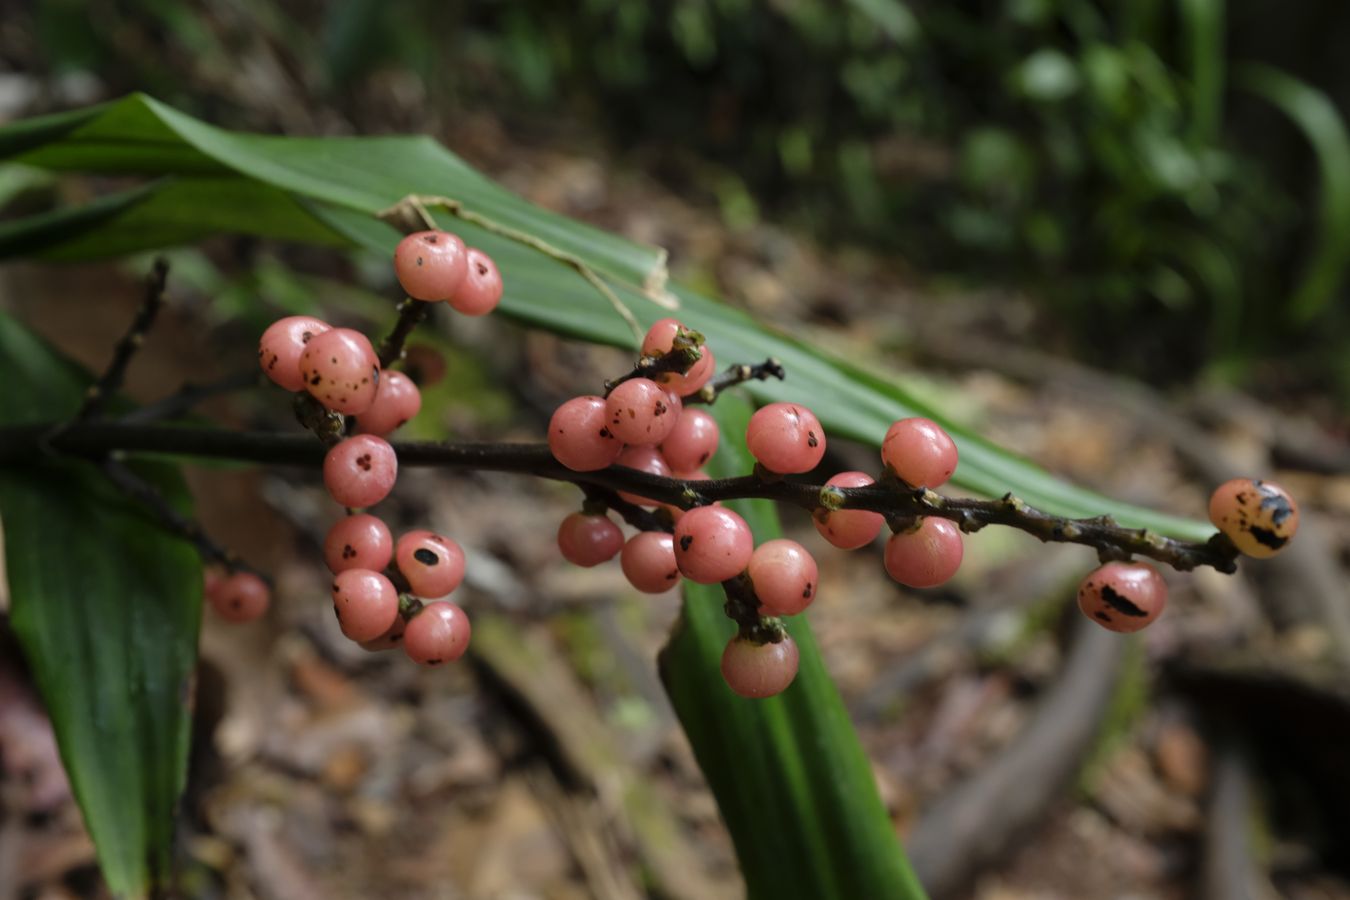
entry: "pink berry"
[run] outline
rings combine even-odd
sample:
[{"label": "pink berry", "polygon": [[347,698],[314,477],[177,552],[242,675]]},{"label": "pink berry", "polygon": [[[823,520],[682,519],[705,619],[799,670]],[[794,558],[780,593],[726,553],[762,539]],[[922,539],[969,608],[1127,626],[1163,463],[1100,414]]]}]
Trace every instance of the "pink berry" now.
[{"label": "pink berry", "polygon": [[659,444],[670,433],[681,410],[672,405],[672,397],[662,386],[648,378],[634,378],[620,384],[613,389],[606,400],[606,424],[615,437],[631,446]]},{"label": "pink berry", "polygon": [[300,368],[306,390],[327,408],[344,414],[358,415],[366,411],[374,401],[380,377],[378,359],[368,339],[363,334],[350,329],[338,328],[313,336],[300,356]]},{"label": "pink berry", "polygon": [[1212,523],[1224,533],[1242,553],[1257,558],[1268,558],[1283,549],[1296,533],[1299,522],[1299,509],[1293,498],[1285,489],[1270,481],[1241,478],[1227,481],[1215,490],[1209,502],[1209,517]]},{"label": "pink berry", "polygon": [[697,583],[714,584],[735,577],[747,567],[754,549],[753,536],[745,520],[730,510],[716,506],[704,506],[686,511],[675,526],[675,556],[681,573]]},{"label": "pink berry", "polygon": [[420,412],[422,402],[419,388],[407,375],[397,371],[383,371],[373,403],[365,412],[360,414],[357,421],[357,432],[386,436],[396,430]]},{"label": "pink berry", "polygon": [[[715,364],[712,352],[705,346],[701,348],[702,357],[685,373],[665,372],[655,376],[655,380],[673,389],[679,396],[687,396],[696,392],[711,378]],[[663,356],[672,350],[676,335],[683,326],[677,319],[664,318],[653,324],[644,338],[641,348],[642,356]]]},{"label": "pink berry", "polygon": [[407,580],[414,594],[423,598],[437,598],[450,594],[461,584],[465,575],[465,556],[459,545],[451,539],[425,530],[407,532],[398,539],[395,554],[396,562],[399,570]]},{"label": "pink berry", "polygon": [[721,661],[721,672],[728,686],[738,695],[748,698],[764,698],[779,694],[791,684],[798,670],[800,652],[791,637],[785,635],[780,642],[759,644],[735,636],[726,646]]},{"label": "pink berry", "polygon": [[265,581],[251,572],[237,571],[213,583],[207,594],[207,600],[220,616],[230,622],[241,623],[251,621],[260,617],[265,613],[270,603],[270,590]]},{"label": "pink berry", "polygon": [[674,340],[683,325],[676,319],[668,317],[659,320],[652,325],[644,337],[640,351],[643,356],[656,357],[662,356],[670,351],[673,347]]},{"label": "pink berry", "polygon": [[1157,571],[1150,566],[1140,563],[1110,562],[1096,569],[1085,578],[1078,591],[1078,605],[1083,614],[1108,630],[1121,633],[1131,633],[1146,627],[1163,613],[1167,599],[1167,585]]},{"label": "pink berry", "polygon": [[914,417],[900,420],[892,424],[886,434],[881,447],[882,460],[901,480],[914,487],[936,488],[943,484],[953,475],[958,463],[958,450],[953,440],[941,426],[927,418]]},{"label": "pink berry", "polygon": [[825,433],[815,415],[807,408],[798,404],[780,402],[770,404],[757,410],[750,419],[746,434],[747,448],[765,469],[778,474],[803,473],[815,468],[823,457],[826,446]]},{"label": "pink berry", "polygon": [[465,281],[468,269],[466,248],[461,239],[454,235],[443,231],[424,231],[408,235],[399,242],[394,255],[395,273],[405,292],[414,299],[428,302],[449,300]]},{"label": "pink berry", "polygon": [[335,573],[354,568],[381,571],[389,564],[393,553],[393,540],[389,529],[379,518],[368,514],[358,514],[344,517],[334,524],[326,536],[324,544],[324,557],[329,570]]},{"label": "pink berry", "polygon": [[915,530],[893,534],[888,540],[884,554],[884,564],[889,575],[901,584],[916,588],[933,587],[944,583],[957,572],[963,556],[963,542],[958,528],[946,519],[925,516]]},{"label": "pink berry", "polygon": [[656,531],[638,533],[626,542],[620,554],[620,562],[623,573],[633,587],[644,593],[663,593],[678,584],[680,576],[675,557],[673,537],[668,533]]},{"label": "pink berry", "polygon": [[375,652],[393,649],[401,644],[406,626],[406,622],[402,615],[398,615],[388,630],[378,637],[371,640],[359,642],[360,646],[368,652]]},{"label": "pink berry", "polygon": [[[842,510],[832,511],[818,507],[813,514],[813,521],[818,532],[830,543],[843,549],[857,549],[870,543],[876,538],[884,524],[884,518],[881,514],[864,510]],[[826,485],[844,488],[858,487],[873,484],[875,479],[862,472],[852,471],[837,474],[829,479]]]},{"label": "pink berry", "polygon": [[465,612],[456,604],[446,601],[427,603],[406,625],[403,638],[404,651],[409,658],[421,665],[434,666],[459,659],[465,653],[471,638],[471,624]]},{"label": "pink berry", "polygon": [[499,303],[503,294],[503,284],[501,276],[493,260],[485,252],[471,247],[467,253],[467,274],[457,290],[449,298],[449,303],[457,311],[468,316],[481,316],[491,312]]},{"label": "pink berry", "polygon": [[307,344],[313,337],[331,330],[331,326],[319,319],[307,316],[293,316],[280,319],[267,328],[260,339],[258,357],[262,370],[273,382],[290,391],[304,390],[305,381],[300,369],[300,358]]},{"label": "pink berry", "polygon": [[611,465],[623,450],[623,442],[617,439],[607,427],[606,404],[605,399],[597,396],[579,396],[565,402],[556,409],[549,423],[548,442],[552,453],[561,464],[574,471],[595,471]]},{"label": "pink berry", "polygon": [[325,485],[333,499],[342,506],[350,508],[362,508],[375,505],[387,496],[395,484],[398,466],[397,456],[389,443],[382,438],[371,435],[356,435],[345,439],[331,448],[325,457],[323,469]]},{"label": "pink berry", "polygon": [[686,409],[681,414],[659,448],[672,468],[677,471],[688,471],[697,469],[704,465],[716,451],[720,438],[720,433],[715,419],[705,411],[696,409]]},{"label": "pink berry", "polygon": [[786,539],[774,539],[766,542],[754,549],[747,570],[755,592],[766,614],[781,616],[797,615],[807,608],[815,598],[818,582],[817,564],[807,550],[797,542]]},{"label": "pink berry", "polygon": [[355,641],[369,641],[381,637],[389,630],[398,616],[399,602],[398,593],[388,578],[377,572],[365,569],[347,569],[335,575],[332,585],[334,610],[344,635]]},{"label": "pink berry", "polygon": [[[615,461],[617,465],[623,466],[663,477],[670,477],[672,473],[669,465],[659,450],[650,446],[631,446],[625,448]],[[652,508],[662,505],[656,501],[627,492],[620,492],[620,498],[636,505]]]},{"label": "pink berry", "polygon": [[584,567],[593,567],[611,559],[622,550],[624,542],[622,533],[618,526],[605,515],[589,515],[582,513],[573,513],[565,518],[560,525],[557,535],[558,544],[563,557],[573,564]]}]

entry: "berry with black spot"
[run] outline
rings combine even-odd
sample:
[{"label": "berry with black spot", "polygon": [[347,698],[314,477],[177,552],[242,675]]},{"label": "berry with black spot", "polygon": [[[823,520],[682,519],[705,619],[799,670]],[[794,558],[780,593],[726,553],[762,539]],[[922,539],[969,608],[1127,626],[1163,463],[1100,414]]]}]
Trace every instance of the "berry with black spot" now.
[{"label": "berry with black spot", "polygon": [[1141,563],[1113,561],[1102,566],[1090,573],[1080,585],[1077,596],[1080,611],[1091,620],[1112,632],[1131,633],[1140,630],[1158,618],[1165,609],[1167,598],[1167,586],[1159,573],[1151,566]]},{"label": "berry with black spot", "polygon": [[424,598],[439,598],[452,593],[463,581],[466,568],[465,556],[462,549],[454,540],[427,530],[417,530],[402,535],[398,540],[395,552],[396,565],[407,581],[414,595]]},{"label": "berry with black spot", "polygon": [[1241,553],[1257,558],[1267,558],[1281,551],[1296,534],[1299,522],[1298,506],[1289,493],[1279,485],[1269,481],[1240,478],[1223,483],[1214,491],[1209,504],[1209,517],[1212,523],[1231,540]]}]

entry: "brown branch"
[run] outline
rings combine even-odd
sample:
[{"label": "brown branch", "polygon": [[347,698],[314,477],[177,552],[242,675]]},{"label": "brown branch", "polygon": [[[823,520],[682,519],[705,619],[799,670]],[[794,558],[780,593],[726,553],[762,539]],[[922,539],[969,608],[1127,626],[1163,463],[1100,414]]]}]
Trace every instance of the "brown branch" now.
[{"label": "brown branch", "polygon": [[122,386],[127,368],[144,341],[145,337],[163,305],[168,272],[168,263],[163,257],[155,258],[151,272],[146,276],[145,293],[136,315],[127,330],[115,346],[113,358],[103,373],[87,389],[83,403],[73,418],[77,421],[92,420],[100,417],[109,398]]},{"label": "brown branch", "polygon": [[753,365],[744,364],[734,365],[714,377],[697,393],[684,398],[684,405],[701,404],[712,404],[724,390],[752,380],[766,381],[770,378],[785,379],[786,373],[781,363],[776,358],[768,358],[764,362]]}]

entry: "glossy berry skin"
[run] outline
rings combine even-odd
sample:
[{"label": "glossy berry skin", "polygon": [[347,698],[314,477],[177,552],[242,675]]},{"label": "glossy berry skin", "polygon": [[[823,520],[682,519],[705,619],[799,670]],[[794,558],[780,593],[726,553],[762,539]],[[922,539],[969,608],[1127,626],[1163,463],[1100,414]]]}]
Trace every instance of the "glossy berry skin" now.
[{"label": "glossy berry skin", "polygon": [[963,555],[963,545],[961,535],[957,527],[947,520],[934,517],[924,517],[915,530],[893,534],[887,542],[884,554],[884,564],[889,575],[898,582],[909,587],[923,588],[941,585],[950,579],[959,568]]},{"label": "glossy berry skin", "polygon": [[446,601],[427,603],[406,625],[403,636],[403,644],[406,655],[416,663],[427,666],[436,666],[459,659],[466,652],[471,636],[471,624],[465,612],[456,604]]},{"label": "glossy berry skin", "polygon": [[1105,564],[1088,575],[1081,584],[1077,596],[1079,607],[1083,614],[1108,630],[1120,633],[1132,633],[1145,627],[1161,615],[1166,605],[1168,587],[1158,572],[1149,565],[1116,561]]},{"label": "glossy berry skin", "polygon": [[632,586],[643,593],[658,594],[669,590],[679,584],[680,574],[675,558],[673,537],[668,533],[653,531],[636,534],[625,543],[620,555],[620,562],[623,573]]},{"label": "glossy berry skin", "polygon": [[664,440],[676,423],[680,410],[672,404],[672,397],[663,386],[648,378],[634,378],[617,385],[606,399],[606,425],[616,438],[631,446],[647,446],[659,444]]},{"label": "glossy berry skin", "polygon": [[[615,461],[615,464],[635,469],[659,476],[668,477],[672,475],[671,467],[657,448],[649,446],[631,446],[625,448]],[[620,497],[630,503],[649,508],[660,506],[658,502],[627,492],[620,492]]]},{"label": "glossy berry skin", "polygon": [[376,505],[389,494],[396,481],[398,466],[396,453],[387,441],[373,435],[356,435],[345,439],[332,447],[325,456],[323,471],[325,485],[333,499],[342,506],[349,508],[362,508]]},{"label": "glossy berry skin", "polygon": [[814,469],[820,462],[826,450],[825,433],[815,415],[801,404],[779,402],[770,404],[757,410],[752,416],[747,427],[746,440],[748,450],[765,469],[778,474],[804,473]]},{"label": "glossy berry skin", "polygon": [[624,448],[623,443],[607,428],[606,400],[598,396],[579,396],[565,402],[556,409],[551,418],[548,430],[548,441],[551,452],[561,464],[574,471],[594,471],[605,468],[615,461]]},{"label": "glossy berry skin", "polygon": [[686,511],[674,528],[675,556],[680,572],[693,581],[703,584],[715,584],[734,577],[744,571],[750,561],[754,549],[753,536],[747,523],[736,513],[720,506],[704,506]]},{"label": "glossy berry skin", "polygon": [[[654,377],[658,382],[671,388],[681,396],[687,396],[696,392],[711,378],[715,369],[715,360],[710,348],[703,346],[699,360],[685,373],[669,372],[660,373]],[[642,356],[660,357],[673,350],[674,340],[683,325],[675,318],[664,318],[653,324],[644,338],[641,348]]]},{"label": "glossy berry skin", "polygon": [[[881,514],[865,510],[828,510],[822,507],[813,511],[813,522],[818,532],[831,544],[842,549],[857,549],[871,543],[881,531],[885,520]],[[862,472],[852,471],[837,474],[826,481],[826,485],[846,488],[866,486],[874,483],[874,478]]]},{"label": "glossy berry skin", "polygon": [[350,415],[359,415],[369,409],[375,398],[380,378],[378,359],[368,339],[363,334],[350,329],[338,328],[313,336],[300,356],[300,369],[306,390],[327,409]]},{"label": "glossy berry skin", "polygon": [[811,554],[800,544],[788,539],[774,539],[766,542],[755,548],[748,563],[747,572],[765,615],[784,616],[798,615],[814,601],[818,584],[818,567]]},{"label": "glossy berry skin", "polygon": [[954,473],[958,463],[958,452],[955,443],[942,427],[928,418],[914,417],[897,421],[890,426],[883,440],[881,451],[882,460],[901,480],[914,487],[936,488],[947,482]]},{"label": "glossy berry skin", "polygon": [[350,639],[358,642],[374,640],[388,632],[398,615],[398,593],[387,577],[375,571],[363,569],[349,569],[336,574],[332,583],[332,595],[335,613],[342,631]]},{"label": "glossy berry skin", "polygon": [[584,567],[593,567],[611,559],[620,552],[624,544],[624,538],[618,526],[605,515],[588,515],[584,513],[573,513],[562,520],[557,535],[558,545],[564,558],[573,564]]},{"label": "glossy berry skin", "polygon": [[718,447],[720,434],[716,421],[707,412],[697,409],[686,409],[679,416],[671,430],[659,447],[673,471],[691,471],[701,468],[712,456]]},{"label": "glossy berry skin", "polygon": [[756,644],[735,636],[727,645],[721,659],[721,673],[730,689],[742,697],[757,699],[777,695],[787,688],[795,678],[799,664],[799,651],[791,637],[785,635],[782,641],[775,643]]},{"label": "glossy berry skin", "polygon": [[250,572],[239,571],[213,581],[206,592],[206,599],[220,616],[230,622],[241,623],[255,620],[263,615],[270,604],[270,588],[260,577]]},{"label": "glossy berry skin", "polygon": [[495,263],[485,252],[471,247],[467,253],[467,272],[459,287],[449,298],[449,303],[456,311],[468,316],[480,316],[488,314],[497,307],[503,294],[503,282]]},{"label": "glossy berry skin", "polygon": [[397,371],[383,371],[374,400],[369,408],[357,418],[357,433],[367,433],[385,437],[416,416],[420,410],[422,403],[419,387],[406,375]]},{"label": "glossy berry skin", "polygon": [[468,271],[467,251],[461,239],[450,233],[432,230],[414,233],[402,238],[395,251],[394,258],[395,273],[404,291],[414,299],[428,302],[449,300],[464,282]]},{"label": "glossy berry skin", "polygon": [[300,369],[300,358],[309,341],[314,337],[331,330],[331,326],[319,319],[307,316],[292,316],[280,319],[268,327],[260,338],[258,354],[259,363],[262,370],[273,382],[290,391],[304,390],[305,381]]},{"label": "glossy berry skin", "polygon": [[358,514],[344,517],[334,524],[326,536],[323,550],[325,561],[330,571],[335,573],[354,568],[381,571],[389,564],[393,554],[393,540],[389,529],[382,520],[370,514]]},{"label": "glossy berry skin", "polygon": [[1246,479],[1233,479],[1219,486],[1210,498],[1209,517],[1212,523],[1229,538],[1241,553],[1257,558],[1267,558],[1281,551],[1298,531],[1299,511],[1296,503],[1285,489],[1269,481]]},{"label": "glossy berry skin", "polygon": [[393,623],[385,633],[371,640],[358,642],[360,646],[368,652],[377,652],[392,649],[401,645],[406,625],[403,615],[397,615]]},{"label": "glossy berry skin", "polygon": [[436,598],[451,594],[462,582],[465,575],[465,556],[459,545],[451,539],[426,530],[407,532],[399,538],[395,551],[396,565],[407,580],[413,594],[423,598]]}]

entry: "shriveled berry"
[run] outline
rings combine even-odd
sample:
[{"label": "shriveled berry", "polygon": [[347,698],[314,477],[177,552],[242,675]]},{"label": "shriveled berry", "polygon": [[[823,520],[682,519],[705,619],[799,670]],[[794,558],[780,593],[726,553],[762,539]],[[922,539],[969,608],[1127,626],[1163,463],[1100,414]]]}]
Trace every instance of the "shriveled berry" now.
[{"label": "shriveled berry", "polygon": [[369,409],[375,398],[380,378],[378,359],[368,339],[362,333],[349,329],[337,328],[312,337],[300,357],[300,367],[305,389],[327,409],[350,415],[359,415]]},{"label": "shriveled berry", "polygon": [[421,665],[434,666],[459,659],[466,652],[471,636],[471,624],[465,612],[456,604],[446,601],[427,603],[406,625],[403,638],[404,651],[409,658]]},{"label": "shriveled berry", "polygon": [[800,543],[787,539],[776,539],[765,542],[754,549],[747,570],[755,592],[766,614],[780,616],[798,615],[814,601],[818,584],[818,567],[811,554]]},{"label": "shriveled berry", "polygon": [[716,506],[704,506],[686,511],[674,527],[675,557],[681,573],[697,583],[706,584],[720,583],[741,573],[749,563],[754,548],[753,537],[749,527],[742,517],[728,509]]},{"label": "shriveled berry", "polygon": [[364,569],[349,569],[336,574],[332,583],[334,610],[344,635],[355,641],[369,641],[381,637],[390,629],[398,615],[398,593],[387,577],[375,571]]},{"label": "shriveled berry", "polygon": [[279,319],[266,329],[260,339],[258,354],[259,363],[262,370],[273,382],[290,391],[304,390],[305,381],[300,368],[300,358],[307,344],[313,337],[331,330],[331,326],[319,319],[308,316],[292,316]]},{"label": "shriveled berry", "polygon": [[[615,461],[615,464],[664,477],[670,477],[672,473],[671,468],[659,450],[651,446],[631,446],[625,448]],[[630,503],[650,508],[662,505],[656,501],[628,492],[620,492],[620,497]]]},{"label": "shriveled berry", "polygon": [[584,513],[574,513],[563,519],[558,530],[557,539],[560,550],[565,559],[578,566],[592,567],[611,559],[622,550],[624,542],[622,533],[618,526],[605,515],[588,515]]},{"label": "shriveled berry", "polygon": [[1270,481],[1239,478],[1224,483],[1214,491],[1209,504],[1209,517],[1212,523],[1224,533],[1243,554],[1258,558],[1268,558],[1283,549],[1296,533],[1299,522],[1298,505],[1284,488]]},{"label": "shriveled berry", "polygon": [[389,529],[383,521],[371,514],[357,514],[344,517],[334,524],[326,536],[323,549],[325,561],[330,571],[335,573],[354,568],[381,571],[389,564],[393,554],[393,540]]},{"label": "shriveled berry", "polygon": [[467,252],[462,240],[455,235],[437,230],[417,232],[404,237],[397,246],[394,256],[395,273],[405,292],[414,299],[428,302],[449,300],[464,282],[468,271]]},{"label": "shriveled berry", "polygon": [[395,619],[393,623],[385,633],[371,640],[359,642],[361,647],[368,652],[377,652],[392,649],[401,645],[405,630],[406,622],[400,613]]},{"label": "shriveled berry", "polygon": [[959,568],[963,555],[963,543],[959,530],[948,520],[925,516],[914,530],[895,533],[888,539],[884,554],[884,564],[889,575],[901,584],[916,588],[933,587],[944,583],[952,577]]},{"label": "shriveled berry", "polygon": [[1167,597],[1167,585],[1155,569],[1145,564],[1114,561],[1101,566],[1086,577],[1080,586],[1077,596],[1079,607],[1083,614],[1106,629],[1121,633],[1131,633],[1142,629],[1160,616],[1165,608]]},{"label": "shriveled berry", "polygon": [[[654,377],[658,382],[671,388],[681,396],[687,396],[696,392],[710,379],[714,371],[715,361],[710,349],[705,346],[700,349],[702,355],[686,373],[668,372],[660,373]],[[677,319],[663,318],[652,325],[644,338],[641,348],[642,356],[661,357],[673,350],[675,337],[683,326]]]},{"label": "shriveled berry", "polygon": [[674,471],[690,471],[703,467],[716,451],[720,438],[720,433],[715,419],[705,411],[697,409],[685,409],[675,422],[673,427],[660,446],[661,451]]},{"label": "shriveled berry", "polygon": [[927,418],[913,417],[897,421],[890,426],[883,440],[881,451],[882,461],[903,481],[912,486],[934,488],[943,484],[953,475],[958,463],[958,450],[953,440],[941,426]]},{"label": "shriveled berry", "polygon": [[503,281],[495,263],[485,252],[471,247],[467,253],[467,270],[465,278],[458,288],[449,298],[449,303],[457,311],[468,316],[481,316],[491,312],[499,303],[503,294]]},{"label": "shriveled berry", "polygon": [[[818,532],[831,544],[842,549],[857,549],[870,543],[876,538],[884,524],[884,518],[881,514],[865,510],[829,510],[822,507],[813,511],[813,521]],[[837,474],[826,481],[826,485],[844,488],[860,487],[874,483],[874,478],[862,472],[852,471]]]},{"label": "shriveled berry", "polygon": [[669,533],[656,531],[638,533],[625,543],[620,555],[620,562],[623,573],[633,587],[644,593],[662,593],[679,584],[680,574],[675,558],[673,538]]},{"label": "shriveled berry", "polygon": [[397,371],[383,371],[372,405],[357,418],[357,432],[368,433],[384,437],[396,430],[417,415],[420,410],[422,403],[419,387],[406,375]]},{"label": "shriveled berry", "polygon": [[423,598],[437,598],[450,594],[462,583],[465,573],[465,556],[459,545],[450,538],[425,530],[417,530],[402,535],[397,542],[395,556],[397,567],[406,579],[414,594]]},{"label": "shriveled berry", "polygon": [[597,396],[579,396],[565,402],[555,410],[549,424],[548,441],[551,452],[560,463],[574,471],[593,471],[605,468],[614,462],[623,450],[623,443],[608,429],[605,398]]},{"label": "shriveled berry", "polygon": [[345,439],[331,448],[325,456],[323,469],[325,485],[333,499],[342,506],[350,508],[362,508],[376,505],[389,494],[396,481],[398,467],[397,456],[391,445],[382,438],[371,435],[356,435]]},{"label": "shriveled berry", "polygon": [[824,431],[816,417],[810,410],[800,404],[781,402],[762,407],[753,414],[747,427],[746,438],[747,448],[765,469],[778,474],[804,473],[814,468],[820,463],[826,448],[826,439]]},{"label": "shriveled berry", "polygon": [[617,385],[606,399],[606,424],[615,437],[631,446],[659,444],[671,431],[681,410],[673,405],[671,396],[662,386],[648,378],[634,378]]},{"label": "shriveled berry", "polygon": [[211,584],[206,596],[209,603],[221,617],[231,622],[239,623],[251,621],[260,617],[265,613],[270,603],[270,589],[264,580],[251,572],[239,571],[226,576]]},{"label": "shriveled berry", "polygon": [[787,688],[795,678],[799,664],[799,651],[791,637],[785,635],[780,642],[759,644],[735,636],[726,646],[720,664],[721,672],[728,686],[740,696],[755,699],[777,695]]}]

